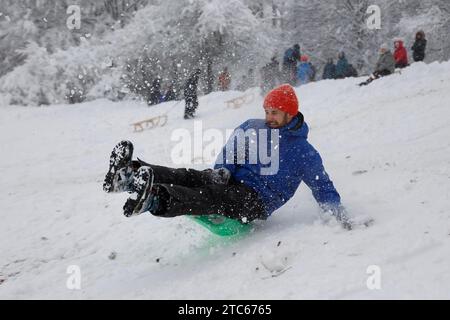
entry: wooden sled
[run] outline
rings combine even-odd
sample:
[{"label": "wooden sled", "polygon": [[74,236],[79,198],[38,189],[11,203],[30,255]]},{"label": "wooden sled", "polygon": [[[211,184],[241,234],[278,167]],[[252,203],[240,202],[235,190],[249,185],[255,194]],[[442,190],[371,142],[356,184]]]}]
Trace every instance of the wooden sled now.
[{"label": "wooden sled", "polygon": [[134,132],[141,132],[147,129],[152,129],[156,127],[161,127],[165,126],[168,120],[168,116],[166,115],[162,115],[157,117],[156,117],[145,120],[131,124],[134,128]]},{"label": "wooden sled", "polygon": [[227,107],[228,108],[237,109],[241,107],[245,104],[248,104],[254,101],[255,95],[254,93],[250,93],[243,96],[238,97],[234,99],[226,101]]}]

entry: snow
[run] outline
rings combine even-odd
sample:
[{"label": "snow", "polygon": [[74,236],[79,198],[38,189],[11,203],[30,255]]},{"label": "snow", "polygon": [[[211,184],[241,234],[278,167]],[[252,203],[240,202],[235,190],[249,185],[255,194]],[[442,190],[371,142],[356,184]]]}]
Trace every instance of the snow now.
[{"label": "snow", "polygon": [[[112,147],[121,139],[129,139],[135,144],[135,156],[154,164],[171,165],[171,149],[175,143],[170,138],[174,130],[184,128],[193,133],[194,121],[182,120],[183,104],[166,103],[151,108],[135,102],[114,102],[98,100],[82,104],[32,108],[0,106],[0,143],[2,150],[0,164],[0,299],[411,299],[450,299],[450,214],[449,210],[450,190],[450,62],[429,64],[417,63],[398,74],[374,82],[368,87],[361,88],[355,85],[365,79],[329,80],[296,87],[303,113],[311,129],[310,142],[321,152],[325,166],[349,211],[356,216],[371,216],[377,221],[372,227],[346,231],[332,222],[324,223],[319,217],[320,210],[307,187],[302,185],[293,199],[266,221],[257,223],[255,232],[241,239],[220,239],[185,217],[162,219],[147,214],[133,218],[125,218],[121,213],[127,194],[104,194],[102,185]],[[239,109],[227,108],[225,102],[243,93],[231,91],[214,93],[201,98],[197,118],[202,120],[203,129],[232,129],[249,118],[263,117],[261,96]],[[139,133],[134,133],[131,123],[163,114],[169,110],[167,126]],[[380,289],[369,290],[370,270],[380,270]],[[80,289],[71,290],[70,284],[74,270],[80,271]],[[209,164],[195,164],[196,169],[206,168]]]}]

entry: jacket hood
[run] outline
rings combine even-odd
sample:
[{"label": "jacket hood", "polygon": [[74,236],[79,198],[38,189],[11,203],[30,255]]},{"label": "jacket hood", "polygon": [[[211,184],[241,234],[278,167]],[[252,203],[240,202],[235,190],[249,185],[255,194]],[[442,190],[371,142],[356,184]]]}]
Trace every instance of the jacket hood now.
[{"label": "jacket hood", "polygon": [[425,39],[425,35],[424,31],[418,31],[416,34],[416,38],[417,40],[420,36],[422,39]]},{"label": "jacket hood", "polygon": [[394,42],[399,44],[399,48],[403,48],[404,46],[404,42],[401,40],[397,40]]},{"label": "jacket hood", "polygon": [[290,123],[279,129],[281,134],[285,134],[293,136],[298,136],[307,139],[309,131],[309,129],[307,125],[304,121],[304,117],[302,113],[299,112],[297,116],[293,118],[293,119]]}]

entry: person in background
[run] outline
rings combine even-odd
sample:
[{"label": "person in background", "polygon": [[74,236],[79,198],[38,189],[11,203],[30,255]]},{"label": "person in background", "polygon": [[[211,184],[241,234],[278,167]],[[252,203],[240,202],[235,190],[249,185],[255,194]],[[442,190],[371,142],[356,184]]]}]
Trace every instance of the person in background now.
[{"label": "person in background", "polygon": [[407,51],[402,40],[398,39],[394,41],[395,53],[394,51],[395,67],[398,68],[404,68],[408,66],[408,58]]},{"label": "person in background", "polygon": [[161,102],[161,79],[158,75],[154,80],[150,88],[149,93],[148,105],[155,105]]},{"label": "person in background", "polygon": [[349,72],[349,65],[348,61],[344,52],[340,52],[338,56],[338,60],[336,66],[336,79],[343,79],[347,77]]},{"label": "person in background", "polygon": [[284,81],[291,84],[291,85],[295,85],[297,81],[296,72],[297,74],[297,64],[300,60],[301,56],[300,45],[296,43],[293,47],[286,50],[284,56],[283,61],[282,72],[283,70]]},{"label": "person in background", "polygon": [[358,77],[358,73],[354,66],[351,64],[349,64],[348,72],[347,76],[350,77]]},{"label": "person in background", "polygon": [[424,31],[419,31],[418,33],[417,31],[415,42],[412,47],[413,53],[413,58],[415,62],[424,61],[425,57],[425,52],[427,44],[427,40],[425,39],[425,35]]},{"label": "person in background", "polygon": [[197,68],[187,81],[184,88],[185,106],[185,110],[184,119],[189,119],[194,118],[196,109],[197,109],[198,105],[197,89],[198,85],[199,77],[201,73],[201,70]]},{"label": "person in background", "polygon": [[368,85],[373,81],[382,77],[393,74],[395,71],[395,61],[394,57],[389,48],[387,44],[383,44],[380,48],[380,56],[378,61],[376,65],[375,71],[369,78],[369,79],[364,82],[359,84],[361,86]]},{"label": "person in background", "polygon": [[298,68],[297,74],[298,84],[303,85],[313,81],[315,74],[315,73],[314,69],[312,65],[309,61],[309,57],[306,55],[302,55],[301,58],[301,62]]},{"label": "person in background", "polygon": [[175,92],[173,88],[173,87],[172,83],[168,88],[166,92],[165,91],[164,100],[165,102],[170,101],[176,100],[176,96]]},{"label": "person in background", "polygon": [[327,79],[336,79],[336,66],[332,58],[330,58],[327,60],[327,64],[325,65],[323,74],[322,79],[326,80]]},{"label": "person in background", "polygon": [[222,91],[228,91],[230,87],[231,81],[231,76],[229,72],[227,67],[225,67],[223,71],[219,74],[218,82],[219,90]]}]

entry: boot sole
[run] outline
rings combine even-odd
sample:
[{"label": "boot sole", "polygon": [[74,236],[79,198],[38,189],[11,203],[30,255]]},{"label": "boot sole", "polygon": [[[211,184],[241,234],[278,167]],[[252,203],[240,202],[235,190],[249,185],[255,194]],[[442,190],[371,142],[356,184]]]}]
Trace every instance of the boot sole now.
[{"label": "boot sole", "polygon": [[[117,172],[117,171],[131,163],[133,151],[133,144],[129,141],[121,141],[114,147],[110,157],[110,164],[109,169],[105,177],[103,187],[104,191],[108,193],[115,192],[114,187],[114,176]],[[120,155],[123,151],[126,155]]]}]

